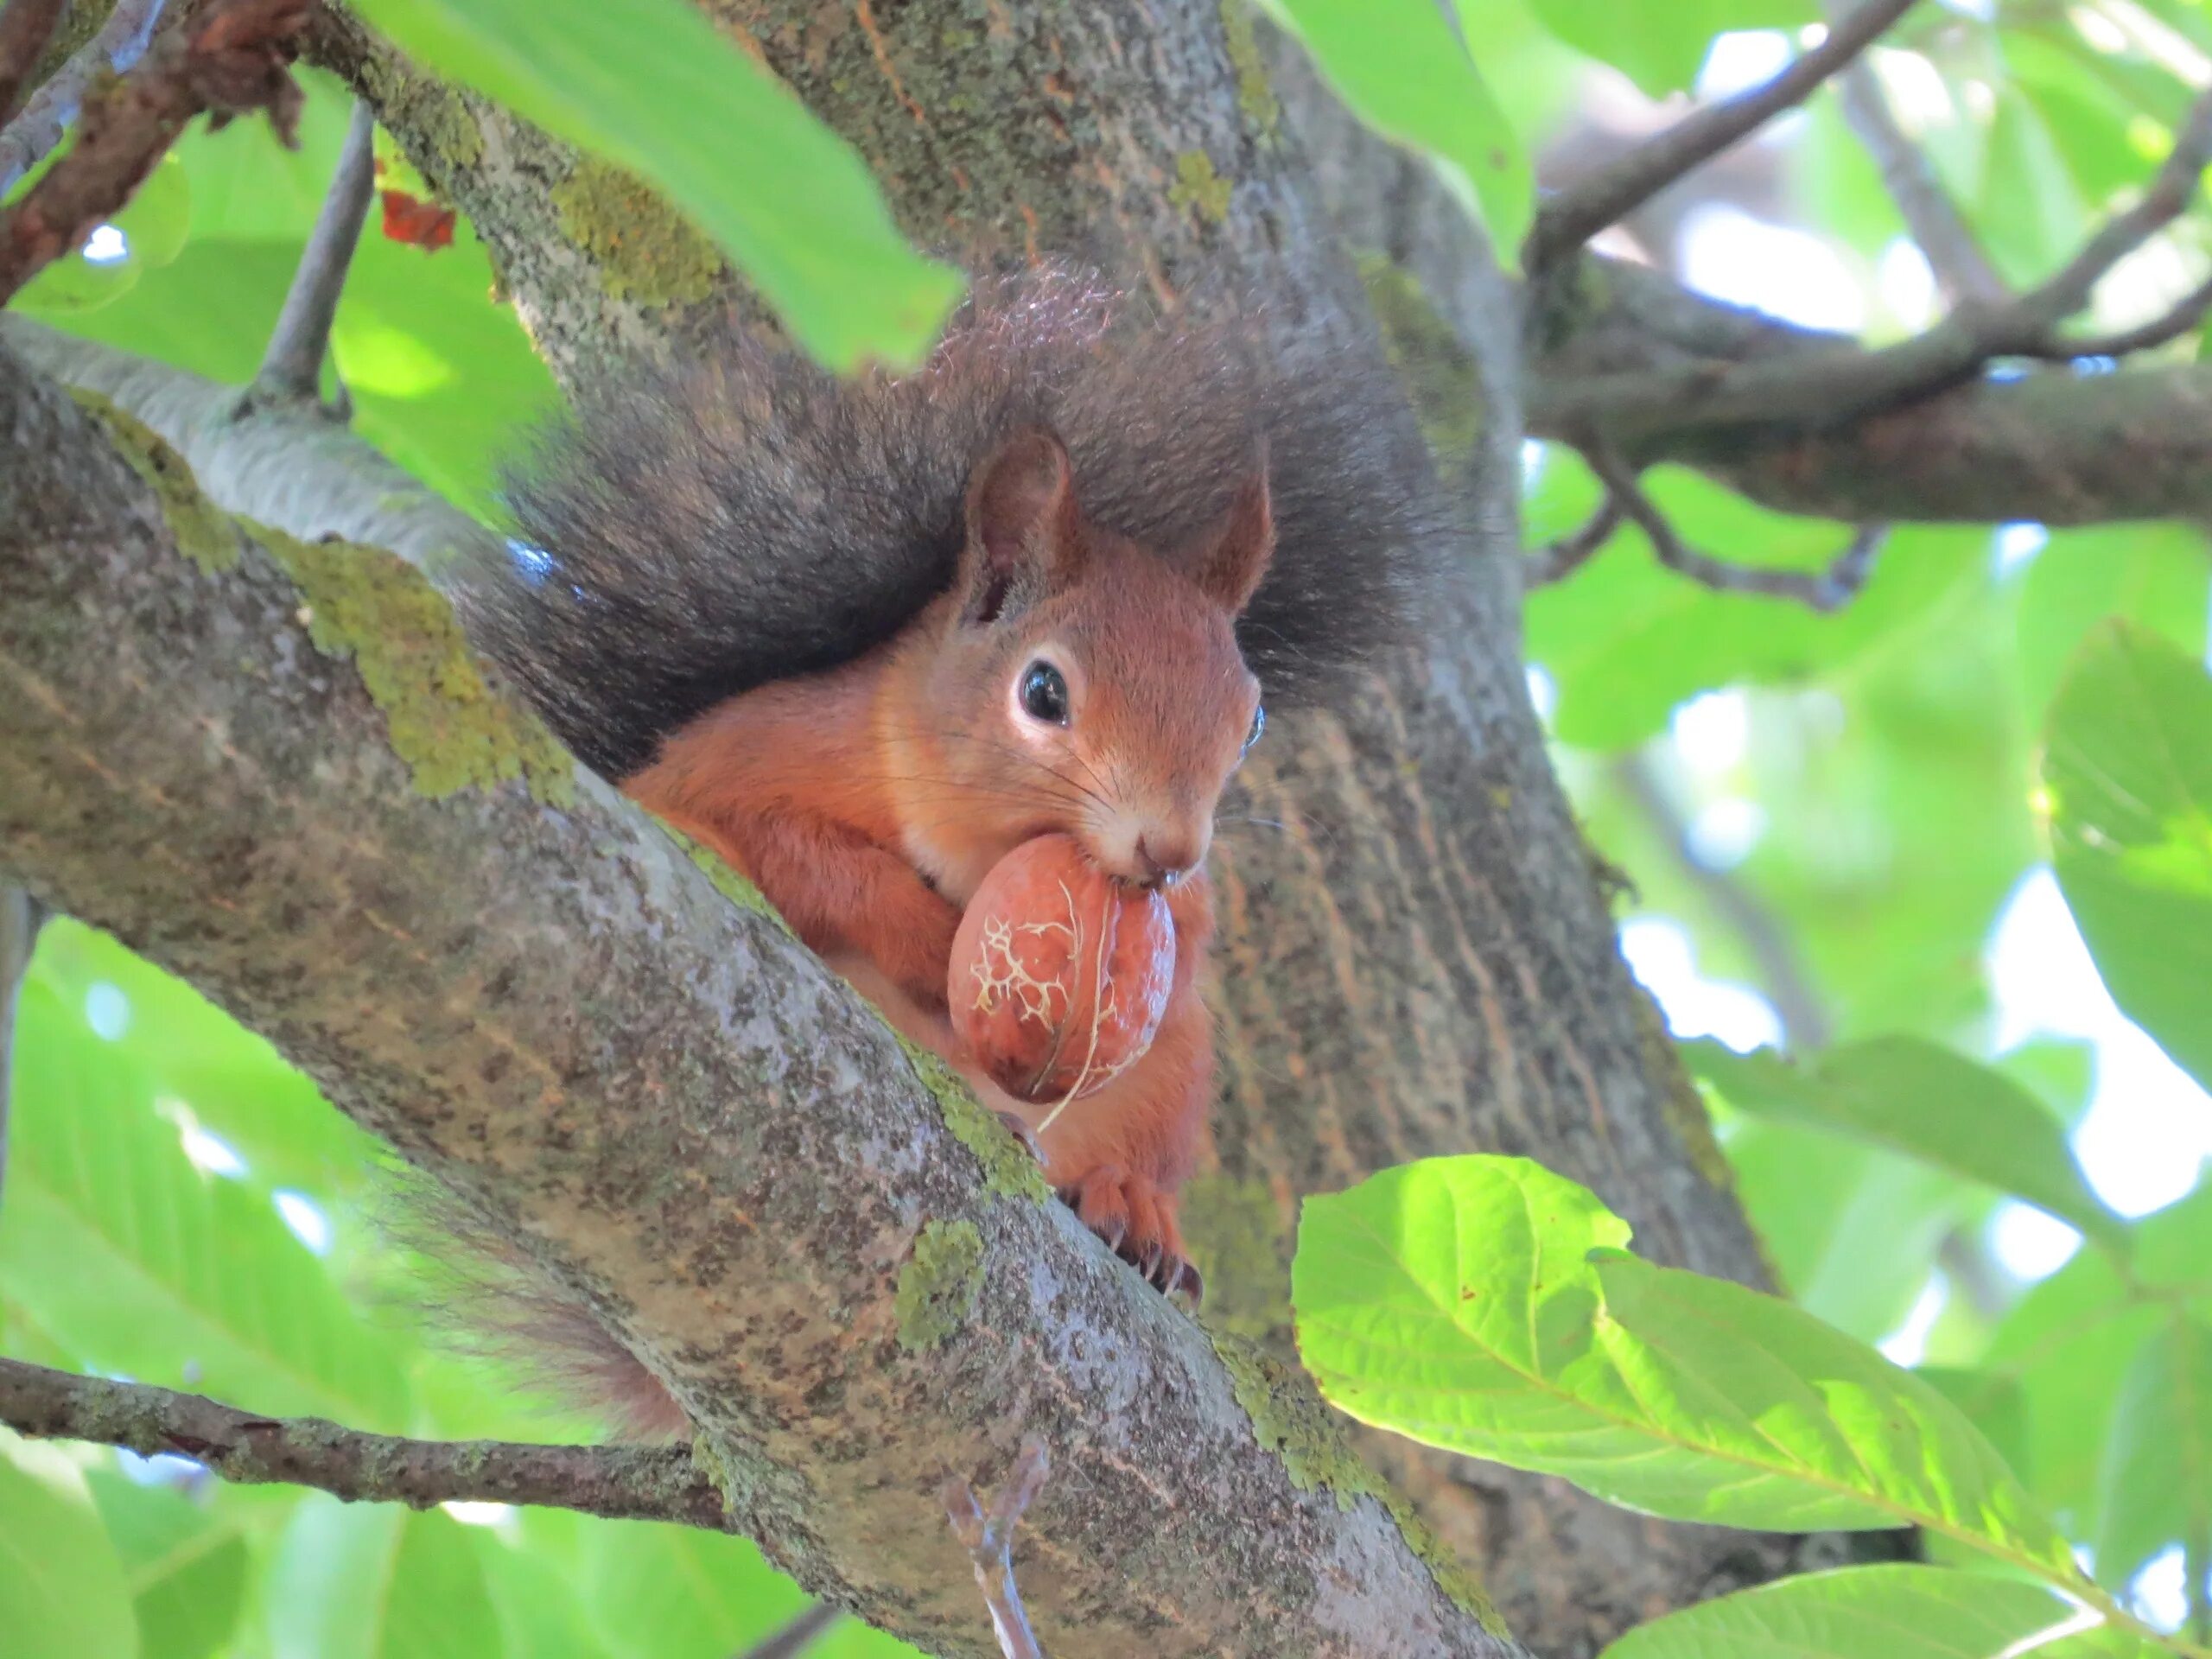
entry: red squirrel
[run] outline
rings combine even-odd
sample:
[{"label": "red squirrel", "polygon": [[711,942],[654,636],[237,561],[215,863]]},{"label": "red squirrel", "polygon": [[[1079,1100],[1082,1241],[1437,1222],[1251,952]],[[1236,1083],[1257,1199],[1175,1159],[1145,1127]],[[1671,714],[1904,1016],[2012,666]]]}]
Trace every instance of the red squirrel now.
[{"label": "red squirrel", "polygon": [[[1196,979],[1213,930],[1204,863],[1221,791],[1262,724],[1259,684],[1237,649],[1233,626],[1266,570],[1274,540],[1264,472],[1255,466],[1223,519],[1165,558],[1085,518],[1067,450],[1048,429],[1018,430],[978,463],[964,505],[964,539],[951,584],[893,639],[849,664],[741,693],[674,732],[625,791],[720,854],[756,883],[798,933],[908,1033],[961,1068],[984,1100],[1033,1129],[1048,1179],[1092,1228],[1163,1290],[1199,1287],[1177,1225],[1177,1193],[1193,1164],[1212,1089],[1212,1045]],[[1176,925],[1176,974],[1157,1037],[1129,1071],[1045,1127],[1050,1108],[1022,1104],[993,1087],[956,1039],[946,1014],[949,957],[963,910],[993,866],[1023,839],[1065,830],[1116,879],[1162,891]]]},{"label": "red squirrel", "polygon": [[[1213,922],[1205,867],[1222,791],[1263,725],[1262,706],[1314,701],[1398,632],[1453,523],[1395,387],[1349,371],[1323,328],[1262,342],[1251,327],[1161,318],[1077,273],[1051,268],[981,282],[919,371],[836,378],[793,354],[733,335],[670,367],[637,368],[591,388],[510,479],[516,553],[462,582],[462,613],[476,642],[506,667],[578,755],[753,880],[803,938],[912,1037],[963,1065],[946,1013],[948,958],[963,907],[996,860],[1032,835],[1065,831],[1114,877],[1161,890],[1177,926],[1177,967],[1166,1014],[1144,1058],[1034,1139],[1048,1179],[1090,1227],[1163,1291],[1200,1292],[1179,1226],[1179,1193],[1196,1160],[1213,1093],[1214,1043],[1200,985]],[[1048,1110],[1014,1101],[969,1071],[986,1103],[1035,1127]]]}]

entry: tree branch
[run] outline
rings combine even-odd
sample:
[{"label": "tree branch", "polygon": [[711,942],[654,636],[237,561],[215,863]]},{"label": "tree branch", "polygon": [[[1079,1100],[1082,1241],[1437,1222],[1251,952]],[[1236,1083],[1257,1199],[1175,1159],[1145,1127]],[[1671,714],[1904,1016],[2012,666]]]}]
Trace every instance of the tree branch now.
[{"label": "tree branch", "polygon": [[[730,903],[655,824],[555,751],[533,722],[462,676],[446,613],[402,563],[372,548],[296,544],[210,515],[175,455],[144,450],[1,354],[0,692],[16,715],[0,724],[0,871],[194,983],[304,1067],[336,1103],[518,1240],[681,1400],[753,1536],[811,1589],[935,1651],[980,1655],[963,1557],[931,1496],[948,1469],[974,1467],[1019,1433],[1054,1446],[1068,1497],[1046,1499],[1025,1592],[1058,1659],[1128,1654],[1173,1629],[1191,1650],[1268,1654],[1312,1643],[1316,1629],[1357,1630],[1362,1654],[1499,1656],[1517,1651],[1446,1592],[1376,1498],[1299,1487],[1249,1414],[1291,1410],[1329,1433],[1311,1390],[1227,1368],[1203,1332],[1113,1259],[1043,1188],[1032,1162],[954,1084],[931,1091],[881,1021],[764,912]],[[951,1330],[907,1325],[923,1225],[976,1240],[970,1270],[926,1288]],[[1120,1566],[1138,1553],[1173,1567],[1131,1580]]]},{"label": "tree branch", "polygon": [[690,1448],[585,1446],[418,1440],[363,1433],[315,1419],[272,1420],[202,1397],[143,1384],[76,1375],[0,1357],[0,1423],[33,1438],[75,1440],[127,1448],[144,1457],[171,1453],[192,1459],[236,1484],[283,1484],[315,1488],[350,1502],[397,1502],[419,1510],[453,1501],[481,1501],[556,1508],[611,1518],[657,1520],[718,1530],[736,1530],[714,1484],[694,1466]]},{"label": "tree branch", "polygon": [[255,403],[315,401],[336,309],[373,193],[375,115],[366,103],[356,100],[329,190],[307,243],[249,397]]},{"label": "tree branch", "polygon": [[1573,573],[1605,545],[1625,518],[1619,499],[1609,493],[1589,520],[1579,529],[1526,558],[1524,580],[1530,588],[1551,584]]},{"label": "tree branch", "polygon": [[1875,70],[1862,58],[1847,66],[1836,85],[1844,119],[1878,167],[1883,185],[1950,301],[1989,303],[2002,300],[2006,288],[1926,158],[1897,123]]},{"label": "tree branch", "polygon": [[120,210],[191,119],[205,110],[220,119],[245,110],[265,109],[282,141],[291,146],[302,94],[287,71],[290,44],[306,26],[309,0],[222,0],[159,44],[121,81],[94,92],[86,101],[75,146],[19,200],[0,213],[0,305],[48,264],[79,246],[99,222]]},{"label": "tree branch", "polygon": [[1701,106],[1596,174],[1560,192],[1542,207],[1525,247],[1525,264],[1533,272],[1547,268],[1717,154],[1738,142],[1775,116],[1804,101],[1819,86],[1849,63],[1910,7],[1914,0],[1864,0],[1851,15],[1831,27],[1826,39],[1765,84],[1717,103]]},{"label": "tree branch", "polygon": [[1649,372],[1606,373],[1545,388],[1531,401],[1531,429],[1601,435],[1630,459],[1647,462],[1662,435],[1677,447],[1693,435],[1723,448],[1779,445],[1799,436],[1828,433],[1971,381],[1991,359],[2043,349],[2060,323],[2082,308],[2096,283],[2111,268],[2187,207],[2212,149],[2212,92],[2196,102],[2170,155],[2136,206],[2110,219],[2056,275],[2016,298],[1990,306],[1961,305],[1948,320],[1912,340],[1875,352],[1842,345],[1823,353],[1790,351],[1742,363],[1695,362]]},{"label": "tree branch", "polygon": [[2166,344],[2198,327],[2212,306],[2212,276],[2208,276],[2161,314],[2140,324],[2101,335],[2078,336],[2053,335],[2018,354],[2050,360],[2075,361],[2094,359],[2119,359]]},{"label": "tree branch", "polygon": [[0,883],[0,1200],[4,1198],[8,1154],[14,1038],[20,995],[45,917],[44,908],[23,888]]},{"label": "tree branch", "polygon": [[126,73],[145,51],[162,10],[162,0],[118,0],[95,37],[72,57],[27,100],[21,110],[0,129],[0,195],[4,195],[58,143],[69,122],[75,118],[86,89],[104,73]]},{"label": "tree branch", "polygon": [[1019,1596],[1012,1560],[1014,1534],[1020,1518],[1041,1490],[1050,1466],[1044,1443],[1033,1436],[1025,1440],[1002,1488],[986,1511],[964,1476],[949,1478],[942,1493],[948,1520],[972,1562],[975,1578],[988,1611],[1003,1659],[1045,1659]]},{"label": "tree branch", "polygon": [[1862,589],[1886,531],[1886,526],[1860,526],[1846,549],[1823,571],[1808,572],[1738,564],[1717,559],[1688,546],[1642,488],[1635,473],[1604,445],[1597,445],[1585,454],[1620,512],[1646,534],[1660,563],[1676,573],[1716,591],[1789,598],[1821,612],[1837,610]]},{"label": "tree branch", "polygon": [[0,344],[64,384],[102,396],[143,423],[179,452],[201,486],[220,506],[309,542],[328,536],[385,547],[434,575],[461,550],[486,539],[493,533],[429,490],[342,424],[313,406],[250,404],[237,388],[49,327],[26,317],[0,314]]},{"label": "tree branch", "polygon": [[774,1633],[746,1651],[739,1659],[795,1659],[844,1616],[842,1610],[828,1604],[817,1604],[803,1611]]},{"label": "tree branch", "polygon": [[0,14],[0,134],[16,114],[21,101],[63,15],[67,0],[9,0]]}]

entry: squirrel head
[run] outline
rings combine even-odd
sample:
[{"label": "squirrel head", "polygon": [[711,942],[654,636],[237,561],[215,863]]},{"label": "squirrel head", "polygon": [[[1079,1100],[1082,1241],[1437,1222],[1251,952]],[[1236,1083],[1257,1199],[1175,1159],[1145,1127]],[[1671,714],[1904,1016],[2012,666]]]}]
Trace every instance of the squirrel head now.
[{"label": "squirrel head", "polygon": [[1139,886],[1171,886],[1203,863],[1222,791],[1262,728],[1260,687],[1236,645],[1234,625],[1264,575],[1274,540],[1264,459],[1257,459],[1222,519],[1183,547],[1156,553],[1090,522],[1081,513],[1071,457],[1056,435],[1033,428],[1010,437],[977,467],[966,495],[966,540],[911,715],[952,801],[973,821],[934,823],[924,806],[908,832],[951,865],[980,871],[1028,836],[1055,830],[1072,834],[1107,872]]}]

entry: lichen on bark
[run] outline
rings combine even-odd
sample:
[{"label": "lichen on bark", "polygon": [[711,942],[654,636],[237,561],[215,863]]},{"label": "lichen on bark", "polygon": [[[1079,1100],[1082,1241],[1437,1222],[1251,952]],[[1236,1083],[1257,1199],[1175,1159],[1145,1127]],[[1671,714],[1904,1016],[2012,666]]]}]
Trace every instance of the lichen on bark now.
[{"label": "lichen on bark", "polygon": [[252,535],[298,586],[309,639],[325,655],[353,661],[371,698],[384,714],[392,749],[409,766],[415,789],[436,800],[466,789],[522,780],[536,799],[563,806],[574,799],[574,761],[534,714],[486,682],[448,603],[415,567],[385,550],[342,542],[306,543],[273,528],[256,524]]},{"label": "lichen on bark", "polygon": [[975,1224],[961,1218],[949,1222],[933,1219],[924,1224],[898,1277],[894,1302],[899,1343],[911,1353],[938,1347],[957,1332],[972,1315],[982,1286],[984,1241]]},{"label": "lichen on bark", "polygon": [[712,244],[677,211],[632,175],[601,161],[581,159],[569,178],[553,188],[550,196],[563,232],[598,262],[607,292],[613,297],[657,306],[703,301],[728,279],[728,267]]}]

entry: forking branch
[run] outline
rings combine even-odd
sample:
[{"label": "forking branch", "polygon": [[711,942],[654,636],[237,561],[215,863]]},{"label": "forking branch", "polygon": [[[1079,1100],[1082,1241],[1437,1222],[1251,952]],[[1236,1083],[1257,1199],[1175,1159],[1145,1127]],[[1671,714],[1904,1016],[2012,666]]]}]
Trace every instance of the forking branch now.
[{"label": "forking branch", "polygon": [[373,193],[375,117],[366,103],[356,101],[331,185],[303,251],[262,363],[247,395],[250,401],[308,401],[315,398],[337,307]]},{"label": "forking branch", "polygon": [[1690,547],[1644,491],[1633,470],[1606,446],[1597,443],[1585,453],[1608,492],[1608,506],[1643,531],[1661,563],[1679,575],[1715,591],[1791,599],[1821,613],[1840,609],[1864,588],[1887,531],[1885,525],[1859,526],[1845,549],[1824,569],[1810,572],[1738,564],[1719,559]]},{"label": "forking branch", "polygon": [[1777,115],[1803,102],[1816,88],[1850,63],[1905,12],[1914,0],[1869,0],[1829,29],[1827,38],[1767,82],[1729,99],[1700,107],[1608,166],[1556,194],[1541,210],[1524,250],[1524,262],[1532,273],[1552,264],[1703,163],[1732,146]]},{"label": "forking branch", "polygon": [[86,99],[74,147],[18,200],[0,213],[0,303],[4,303],[42,268],[78,248],[98,224],[123,208],[192,118],[207,111],[220,121],[246,110],[265,109],[278,136],[289,146],[303,94],[288,73],[291,52],[309,16],[309,0],[219,0],[203,14],[161,40],[130,74],[92,91]]}]

